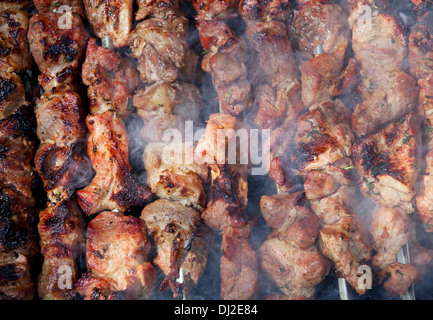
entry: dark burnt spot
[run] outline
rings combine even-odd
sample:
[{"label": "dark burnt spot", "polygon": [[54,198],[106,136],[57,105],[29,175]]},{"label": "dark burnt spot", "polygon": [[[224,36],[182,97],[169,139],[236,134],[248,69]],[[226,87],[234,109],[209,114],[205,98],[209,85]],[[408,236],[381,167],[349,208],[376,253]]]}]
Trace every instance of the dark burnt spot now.
[{"label": "dark burnt spot", "polygon": [[74,74],[71,67],[66,67],[68,68],[65,68],[56,74],[56,78],[59,83],[63,83],[67,81],[68,78],[72,78],[74,75]]},{"label": "dark burnt spot", "polygon": [[63,34],[60,39],[57,43],[51,45],[44,51],[43,55],[44,59],[53,59],[54,61],[58,61],[60,55],[63,55],[63,62],[67,62],[72,61],[77,53],[75,48],[73,46],[74,42],[69,35]]},{"label": "dark burnt spot", "polygon": [[0,283],[5,282],[14,281],[19,279],[23,276],[22,271],[20,268],[18,268],[11,264],[7,264],[9,265],[0,266]]},{"label": "dark burnt spot", "polygon": [[66,202],[64,202],[58,206],[55,211],[54,215],[46,220],[45,222],[45,226],[50,230],[53,235],[61,234],[65,234],[67,233],[66,226],[66,221],[68,217],[69,213],[69,208]]},{"label": "dark burnt spot", "polygon": [[326,134],[313,133],[312,138],[308,143],[304,142],[300,143],[294,154],[294,160],[292,165],[294,169],[301,170],[309,162],[316,161],[317,157],[326,152],[333,145],[335,145],[335,139]]},{"label": "dark burnt spot", "polygon": [[388,144],[392,143],[395,137],[396,137],[396,133],[394,132],[385,132],[384,134],[386,143]]},{"label": "dark burnt spot", "polygon": [[171,233],[175,233],[176,229],[175,225],[174,224],[170,222],[171,223],[168,223],[164,229],[164,232]]},{"label": "dark burnt spot", "polygon": [[13,80],[0,78],[0,102],[7,100],[11,94],[15,91],[17,87]]},{"label": "dark burnt spot", "polygon": [[230,206],[225,210],[227,210],[229,221],[231,226],[234,227],[240,227],[244,226],[248,222],[248,218],[245,210],[242,209],[237,206]]},{"label": "dark burnt spot", "polygon": [[6,153],[9,151],[9,147],[1,144],[0,142],[0,159],[4,159],[6,157]]},{"label": "dark burnt spot", "polygon": [[9,56],[9,54],[11,50],[11,48],[7,47],[3,47],[0,43],[0,56],[2,57],[6,57],[8,54]]}]

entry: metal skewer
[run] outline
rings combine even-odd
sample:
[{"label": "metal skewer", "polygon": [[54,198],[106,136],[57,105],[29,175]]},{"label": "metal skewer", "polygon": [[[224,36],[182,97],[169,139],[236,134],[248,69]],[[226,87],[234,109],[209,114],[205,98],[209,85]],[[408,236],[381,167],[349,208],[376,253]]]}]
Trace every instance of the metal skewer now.
[{"label": "metal skewer", "polygon": [[[406,264],[410,264],[410,259],[409,248],[408,244],[405,244],[400,250],[397,256],[397,260],[399,263]],[[415,292],[413,283],[412,283],[409,288],[407,292],[402,298],[402,300],[415,300]]]}]

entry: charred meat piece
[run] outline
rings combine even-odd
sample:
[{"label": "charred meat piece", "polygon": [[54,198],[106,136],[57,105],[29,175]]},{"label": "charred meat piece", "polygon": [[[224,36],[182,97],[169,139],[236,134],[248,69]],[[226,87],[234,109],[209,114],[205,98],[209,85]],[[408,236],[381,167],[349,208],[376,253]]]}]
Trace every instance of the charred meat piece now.
[{"label": "charred meat piece", "polygon": [[12,252],[10,253],[0,253],[0,300],[33,300],[35,291],[34,284],[32,281],[30,270],[30,265],[27,259],[24,255]]},{"label": "charred meat piece", "polygon": [[139,76],[131,60],[118,54],[111,50],[97,45],[95,39],[91,38],[88,43],[87,47],[86,58],[83,64],[82,73],[83,83],[88,86],[88,94],[90,102],[90,110],[93,115],[100,114],[108,110],[115,111],[123,118],[127,117],[133,112],[132,96],[139,84]]},{"label": "charred meat piece", "polygon": [[225,21],[217,20],[203,20],[198,22],[197,26],[202,46],[207,52],[202,61],[202,69],[206,72],[212,75],[213,84],[217,93],[220,105],[220,112],[228,113],[234,116],[239,116],[244,112],[252,108],[253,102],[251,90],[251,86],[247,78],[247,69],[245,64],[247,47],[245,40],[237,36]]},{"label": "charred meat piece", "polygon": [[86,123],[90,133],[87,144],[87,152],[96,173],[91,183],[83,189],[77,191],[78,198],[80,205],[87,215],[92,215],[105,210],[118,210],[123,212],[134,206],[140,206],[145,204],[151,197],[151,193],[146,186],[138,185],[133,178],[131,166],[129,162],[128,137],[123,121],[115,111],[107,111],[101,114],[86,117]]},{"label": "charred meat piece", "polygon": [[138,68],[141,79],[145,82],[155,82],[159,81],[174,82],[175,80],[193,83],[199,80],[197,77],[198,56],[189,47],[187,42],[188,30],[188,19],[182,16],[173,16],[168,19],[150,18],[140,22],[131,34],[129,38],[129,43],[133,57],[138,59]]},{"label": "charred meat piece", "polygon": [[292,167],[303,175],[312,170],[323,169],[332,164],[351,156],[351,147],[354,140],[354,137],[349,124],[349,112],[345,105],[339,100],[333,102],[327,101],[322,103],[315,109],[303,114],[298,118],[297,125],[297,132],[295,137],[296,149],[293,155]]},{"label": "charred meat piece", "polygon": [[[182,143],[176,145],[164,143],[151,143],[146,145],[143,158],[147,174],[147,182],[151,189],[152,193],[161,198],[173,201],[178,201],[185,205],[190,205],[202,211],[206,206],[206,197],[203,184],[207,181],[208,173],[207,165],[199,164],[192,159],[187,159],[187,152],[193,152],[195,148],[192,144]],[[168,157],[169,153],[172,157]]]},{"label": "charred meat piece", "polygon": [[309,209],[306,203],[305,195],[299,192],[292,194],[288,193],[269,196],[263,196],[260,201],[261,212],[266,222],[273,230],[270,237],[274,236],[283,241],[287,242],[290,246],[302,249],[310,247],[315,241],[320,227],[319,220],[315,214]]},{"label": "charred meat piece", "polygon": [[91,276],[104,279],[109,283],[113,283],[114,291],[125,291],[126,299],[145,299],[149,297],[154,288],[156,277],[155,271],[152,265],[147,261],[150,250],[150,244],[147,238],[143,220],[130,216],[125,216],[120,213],[105,211],[89,222],[86,235],[86,253],[88,270]]},{"label": "charred meat piece", "polygon": [[426,157],[426,163],[425,174],[421,176],[416,188],[416,194],[415,198],[418,214],[420,218],[424,225],[425,230],[428,232],[433,232],[433,209],[431,205],[433,198],[433,148],[428,153]]},{"label": "charred meat piece", "polygon": [[29,17],[27,12],[21,10],[7,9],[3,10],[0,6],[0,65],[3,70],[11,72],[21,72],[31,68],[33,63],[29,48],[29,42],[27,38],[27,33],[29,25]]},{"label": "charred meat piece", "polygon": [[86,273],[74,284],[74,291],[76,292],[73,299],[82,300],[121,300],[126,299],[127,295],[125,291],[117,290],[116,283],[112,280],[108,278],[104,278],[98,277],[90,273]]},{"label": "charred meat piece", "polygon": [[[38,283],[38,293],[41,298],[51,300],[69,300],[73,298],[74,293],[73,286],[77,280],[79,271],[77,262],[81,254],[83,254],[85,249],[84,230],[84,223],[80,212],[76,200],[69,200],[53,204],[43,210],[39,214],[39,219],[38,228],[40,239],[41,250],[44,260],[42,267],[42,272],[39,276]],[[62,282],[62,277],[66,274],[70,275],[70,278]]]},{"label": "charred meat piece", "polygon": [[37,10],[42,13],[47,13],[51,11],[66,14],[64,13],[70,14],[69,13],[79,15],[82,19],[86,18],[84,10],[84,6],[82,0],[32,0]]},{"label": "charred meat piece", "polygon": [[381,271],[379,280],[381,284],[382,283],[386,290],[396,297],[402,297],[407,292],[410,285],[418,280],[418,274],[417,270],[415,266],[411,264],[403,264],[396,262]]},{"label": "charred meat piece", "polygon": [[290,14],[290,1],[286,0],[267,1],[259,0],[241,0],[239,6],[239,14],[244,18],[250,20],[258,20],[262,21],[269,20],[280,21],[285,23],[288,19]]},{"label": "charred meat piece", "polygon": [[367,136],[358,140],[353,147],[353,156],[355,164],[360,176],[359,180],[361,192],[366,196],[371,198],[384,206],[399,206],[409,213],[414,210],[412,200],[415,194],[415,183],[418,177],[421,166],[420,141],[420,118],[418,114],[411,113],[396,122],[390,124],[378,133]]},{"label": "charred meat piece", "polygon": [[133,12],[133,1],[131,0],[124,1],[114,0],[105,1],[89,0],[83,0],[87,17],[87,18],[95,34],[100,38],[109,37],[115,47],[122,47],[128,45],[128,39],[132,28]]},{"label": "charred meat piece", "polygon": [[138,10],[135,16],[135,21],[140,21],[148,17],[167,19],[171,18],[173,15],[180,16],[184,14],[182,8],[182,2],[177,0],[137,0]]},{"label": "charred meat piece", "polygon": [[37,172],[44,182],[44,187],[48,194],[48,198],[55,203],[59,201],[68,199],[78,187],[83,186],[87,183],[85,174],[92,172],[87,159],[81,154],[85,148],[86,130],[80,96],[75,92],[67,90],[61,91],[46,91],[36,102],[36,106],[35,110],[37,121],[37,132],[40,144],[35,156],[35,163]]},{"label": "charred meat piece", "polygon": [[318,47],[320,52],[334,55],[338,61],[343,61],[349,42],[350,31],[346,15],[342,8],[336,4],[328,0],[313,0],[302,4],[295,10],[293,20],[289,30],[297,50],[298,49],[305,59],[312,59]]},{"label": "charred meat piece", "polygon": [[329,272],[330,268],[330,263],[319,251],[316,245],[312,245],[304,249],[292,246],[288,242],[280,240],[278,237],[271,237],[262,243],[260,248],[261,260],[261,267],[265,274],[271,278],[286,297],[294,299],[294,298],[309,299],[314,298],[314,286],[322,282]]},{"label": "charred meat piece", "polygon": [[194,0],[192,1],[194,8],[198,14],[196,18],[198,20],[228,20],[235,17],[237,13],[239,2],[239,0]]},{"label": "charred meat piece", "polygon": [[61,84],[71,84],[79,73],[81,64],[84,57],[85,49],[88,37],[83,21],[78,15],[71,15],[71,28],[60,28],[58,22],[62,14],[51,11],[46,13],[39,13],[35,14],[30,18],[30,22],[28,36],[30,43],[30,49],[37,65],[42,74],[39,77],[39,81],[46,91]]},{"label": "charred meat piece", "polygon": [[133,97],[133,104],[137,109],[137,113],[145,123],[140,133],[144,140],[148,142],[159,142],[163,140],[163,134],[166,129],[177,129],[183,132],[187,121],[197,121],[200,114],[202,104],[200,92],[198,87],[192,84],[181,82],[176,82],[172,83],[166,82],[157,82],[147,87],[139,90]]},{"label": "charred meat piece", "polygon": [[[167,283],[173,292],[174,297],[177,297],[179,293],[183,294],[190,291],[192,287],[197,285],[198,281],[206,266],[209,247],[212,239],[212,234],[206,226],[201,224],[200,213],[195,209],[186,207],[178,202],[166,200],[158,200],[144,207],[140,218],[144,221],[146,228],[152,237],[156,247],[157,256],[154,261],[161,269],[165,275],[165,278],[161,284],[160,289],[164,289]],[[183,272],[184,283],[180,284],[175,281],[180,277],[180,272]]]},{"label": "charred meat piece", "polygon": [[21,78],[16,74],[12,72],[6,72],[0,71],[0,119],[6,118],[14,114],[18,109],[27,104],[25,100],[25,91],[22,82]]},{"label": "charred meat piece", "polygon": [[246,20],[247,24],[246,34],[248,43],[252,57],[248,64],[248,68],[251,75],[255,98],[254,104],[257,111],[255,119],[255,124],[260,128],[274,128],[281,124],[284,120],[291,119],[295,119],[304,108],[301,99],[299,75],[297,70],[291,43],[286,30],[286,25],[282,22],[272,20],[264,22],[251,20]]}]

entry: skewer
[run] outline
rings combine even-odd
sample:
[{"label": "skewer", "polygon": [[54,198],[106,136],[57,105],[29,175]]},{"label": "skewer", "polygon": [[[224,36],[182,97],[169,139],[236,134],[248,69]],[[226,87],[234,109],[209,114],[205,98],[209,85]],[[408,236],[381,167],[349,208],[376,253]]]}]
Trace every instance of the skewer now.
[{"label": "skewer", "polygon": [[[397,260],[399,263],[406,264],[410,264],[410,259],[409,248],[408,244],[405,244],[400,250],[397,256]],[[402,300],[416,300],[413,282],[409,288],[407,292],[402,298]]]}]

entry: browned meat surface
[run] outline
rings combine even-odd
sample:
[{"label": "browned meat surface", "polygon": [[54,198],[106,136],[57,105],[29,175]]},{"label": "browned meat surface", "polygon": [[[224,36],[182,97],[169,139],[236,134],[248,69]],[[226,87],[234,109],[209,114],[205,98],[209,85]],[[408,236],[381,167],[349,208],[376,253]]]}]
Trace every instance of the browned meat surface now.
[{"label": "browned meat surface", "polygon": [[89,273],[85,273],[76,283],[74,287],[76,294],[74,298],[78,299],[87,300],[120,300],[125,299],[126,295],[125,291],[118,290],[114,281],[108,278],[101,278]]},{"label": "browned meat surface", "polygon": [[390,292],[393,296],[398,297],[402,297],[407,292],[410,285],[418,280],[418,274],[417,270],[415,266],[411,264],[403,264],[395,262],[381,271],[380,276],[380,281],[388,292]]},{"label": "browned meat surface", "polygon": [[70,200],[53,204],[40,212],[39,217],[38,229],[39,233],[41,250],[44,260],[42,267],[42,271],[38,279],[38,294],[42,299],[51,300],[69,300],[73,298],[74,294],[73,286],[77,280],[78,276],[78,262],[79,256],[85,252],[84,227],[84,223],[80,212],[76,200]]},{"label": "browned meat surface", "polygon": [[137,109],[137,113],[143,120],[144,124],[140,134],[146,142],[158,142],[162,141],[165,129],[176,129],[183,133],[187,121],[191,121],[195,122],[199,117],[202,105],[201,100],[201,95],[198,87],[192,84],[181,82],[168,83],[160,81],[137,91],[133,98],[133,104]]},{"label": "browned meat surface", "polygon": [[91,183],[83,189],[77,191],[79,203],[87,215],[93,215],[105,210],[118,210],[123,212],[134,206],[142,206],[150,199],[151,194],[147,186],[138,185],[133,178],[132,173],[132,168],[129,161],[128,136],[123,121],[115,111],[107,111],[101,114],[87,116],[86,123],[90,133],[87,143],[87,153],[92,163],[93,168],[96,173]]},{"label": "browned meat surface", "polygon": [[12,252],[10,253],[0,253],[0,300],[33,300],[35,288],[32,280],[30,270],[30,265],[27,259],[24,255]]},{"label": "browned meat surface", "polygon": [[[188,162],[186,153],[194,150],[194,146],[185,143],[181,143],[175,146],[164,143],[149,143],[145,148],[143,159],[146,168],[147,176],[147,184],[150,186],[152,193],[161,198],[173,201],[178,201],[185,205],[190,205],[202,211],[206,206],[206,196],[203,184],[207,181],[208,175],[208,169],[206,165],[200,164],[194,161]],[[173,159],[167,156],[168,149],[172,149],[173,146]]]},{"label": "browned meat surface", "polygon": [[88,86],[88,94],[90,102],[90,111],[92,115],[100,114],[109,110],[117,112],[123,118],[127,117],[133,112],[132,95],[137,88],[140,82],[138,73],[133,64],[128,58],[124,57],[109,49],[96,45],[96,39],[92,38],[88,41],[86,56],[82,69],[82,75],[83,83]]},{"label": "browned meat surface", "polygon": [[425,230],[428,232],[433,232],[433,209],[431,204],[433,203],[433,174],[432,170],[433,166],[433,149],[429,151],[426,157],[426,161],[427,165],[425,171],[425,175],[421,175],[419,182],[417,185],[417,192],[415,197],[417,210],[421,220],[423,222]]},{"label": "browned meat surface", "polygon": [[137,0],[138,10],[135,16],[135,21],[140,21],[148,17],[153,17],[166,19],[171,17],[173,15],[181,16],[183,14],[182,5],[182,1],[172,0]]},{"label": "browned meat surface", "polygon": [[254,20],[273,20],[277,21],[286,22],[290,15],[290,1],[286,0],[265,1],[261,0],[241,0],[238,9],[240,15],[244,18]]},{"label": "browned meat surface", "polygon": [[83,0],[88,21],[96,35],[100,38],[109,37],[115,47],[128,46],[128,39],[131,31],[133,18],[133,1],[131,0],[124,1],[116,0],[103,1],[91,0]]},{"label": "browned meat surface", "polygon": [[12,72],[21,72],[31,68],[33,63],[29,48],[29,42],[27,38],[27,33],[29,25],[29,16],[27,12],[21,10],[17,10],[9,8],[2,8],[0,3],[0,65],[2,70]]},{"label": "browned meat surface", "polygon": [[309,299],[314,298],[314,286],[322,282],[329,272],[330,266],[329,262],[319,251],[316,244],[303,249],[292,246],[287,242],[281,240],[277,237],[273,237],[263,242],[260,248],[261,258],[261,268],[267,275],[273,279],[277,286],[284,294],[287,298],[296,298]]},{"label": "browned meat surface", "polygon": [[81,97],[75,92],[67,90],[46,91],[36,102],[35,112],[37,121],[37,134],[40,141],[40,144],[35,156],[35,163],[37,172],[44,182],[44,187],[47,192],[49,200],[55,203],[69,198],[74,193],[75,189],[86,184],[88,179],[87,175],[91,169],[89,166],[87,158],[83,157],[82,153],[85,148],[86,132],[84,113],[82,109]]},{"label": "browned meat surface", "polygon": [[129,39],[129,44],[131,49],[132,57],[138,59],[138,68],[142,81],[147,82],[155,82],[160,81],[173,82],[177,80],[193,83],[199,80],[197,71],[198,63],[198,56],[189,47],[187,43],[188,29],[188,19],[182,16],[171,16],[169,19],[149,18],[139,23],[133,31]]},{"label": "browned meat surface", "polygon": [[192,1],[194,8],[198,14],[197,19],[202,20],[228,20],[236,16],[239,4],[239,0],[194,0]]},{"label": "browned meat surface", "polygon": [[[161,284],[160,288],[163,289],[168,284],[173,292],[174,298],[181,294],[187,296],[192,287],[197,285],[200,277],[206,268],[209,248],[212,238],[212,234],[209,228],[201,224],[200,215],[199,211],[185,206],[178,202],[166,200],[158,200],[144,207],[140,218],[144,221],[147,230],[153,238],[156,249],[157,256],[154,260],[155,264],[159,266],[165,275],[165,278]],[[178,283],[178,281],[181,272],[184,279],[184,283]]]},{"label": "browned meat surface", "polygon": [[12,115],[22,106],[28,104],[25,100],[25,91],[22,82],[21,78],[16,74],[12,72],[6,72],[0,71],[0,119],[3,119]]},{"label": "browned meat surface", "polygon": [[[150,244],[147,238],[143,220],[130,216],[125,216],[120,213],[105,211],[89,222],[86,235],[86,253],[88,270],[91,276],[104,279],[107,282],[112,284],[113,291],[125,291],[126,299],[147,299],[153,291],[156,279],[155,271],[151,264],[147,261],[150,250]],[[83,281],[87,284],[85,292],[89,293],[91,289],[87,286],[98,287],[98,282],[90,281],[90,283]],[[107,288],[103,286],[103,289],[107,290]]]},{"label": "browned meat surface", "polygon": [[220,111],[231,115],[238,116],[252,108],[253,102],[251,91],[251,86],[247,78],[247,69],[245,64],[247,47],[244,39],[239,37],[234,32],[225,21],[219,20],[200,20],[197,24],[200,40],[203,47],[207,52],[202,61],[202,69],[212,75],[213,83],[219,99],[220,107]]},{"label": "browned meat surface", "polygon": [[412,202],[415,192],[414,187],[418,177],[421,166],[421,144],[420,128],[421,124],[419,115],[411,113],[396,122],[390,124],[381,131],[377,133],[359,139],[353,146],[353,156],[355,164],[360,176],[359,180],[361,192],[366,196],[372,198],[383,206],[398,206],[402,208],[407,212],[413,212],[414,208]]},{"label": "browned meat surface", "polygon": [[61,84],[71,84],[74,80],[81,70],[82,59],[84,58],[85,49],[88,37],[84,24],[80,16],[73,14],[71,29],[63,28],[59,28],[58,21],[63,13],[58,13],[50,11],[46,13],[38,13],[33,15],[30,19],[28,36],[30,43],[30,50],[41,73],[39,77],[39,82],[46,91]]}]

